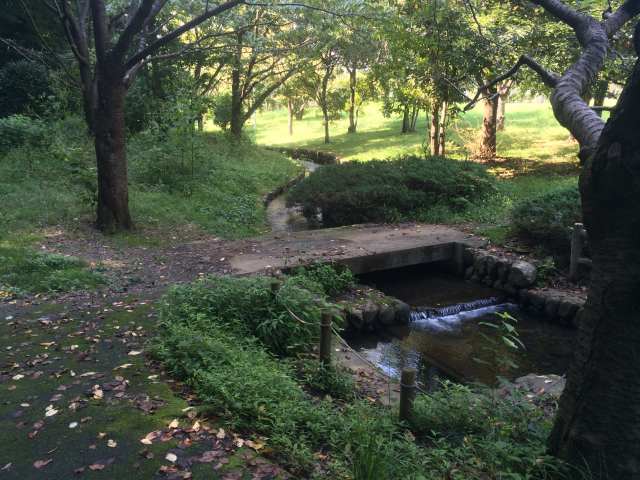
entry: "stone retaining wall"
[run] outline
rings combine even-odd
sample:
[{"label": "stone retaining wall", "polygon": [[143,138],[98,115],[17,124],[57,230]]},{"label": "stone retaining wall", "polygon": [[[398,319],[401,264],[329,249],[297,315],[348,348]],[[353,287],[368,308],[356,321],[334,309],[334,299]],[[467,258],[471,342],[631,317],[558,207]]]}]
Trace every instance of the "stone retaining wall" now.
[{"label": "stone retaining wall", "polygon": [[358,286],[346,298],[340,299],[337,303],[342,310],[342,314],[346,321],[346,329],[353,332],[371,332],[383,327],[394,325],[405,325],[409,323],[410,317],[410,306],[395,298],[387,296],[381,292],[370,287]]},{"label": "stone retaining wall", "polygon": [[584,303],[584,299],[577,295],[556,290],[534,289],[537,276],[537,269],[532,263],[517,259],[513,259],[493,254],[481,249],[472,249],[468,248],[463,251],[464,273],[465,279],[492,287],[515,298],[523,308],[545,316],[551,321],[573,326],[577,326],[578,313]]}]

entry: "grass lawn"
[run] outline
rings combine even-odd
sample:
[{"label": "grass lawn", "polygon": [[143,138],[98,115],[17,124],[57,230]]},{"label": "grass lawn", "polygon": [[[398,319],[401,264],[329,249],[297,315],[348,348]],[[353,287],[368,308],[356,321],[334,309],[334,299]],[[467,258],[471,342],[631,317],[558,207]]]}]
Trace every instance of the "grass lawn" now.
[{"label": "grass lawn", "polygon": [[[424,114],[420,115],[416,133],[400,134],[401,119],[398,115],[387,119],[382,115],[380,104],[372,103],[364,106],[356,134],[346,134],[348,120],[345,116],[331,124],[332,142],[328,146],[323,143],[323,131],[321,114],[317,108],[310,109],[301,122],[295,122],[293,136],[288,135],[287,112],[283,110],[264,112],[257,116],[255,129],[250,123],[245,128],[256,137],[257,144],[304,147],[335,152],[345,160],[366,160],[376,158],[381,159],[405,153],[421,153],[426,136],[426,120]],[[506,130],[498,133],[498,152],[501,157],[561,162],[574,161],[578,145],[569,139],[569,133],[558,124],[548,103],[511,103],[507,105]],[[481,124],[482,118],[479,107],[454,120],[450,126],[447,147],[451,156],[463,158],[469,154],[467,145],[471,143]]]},{"label": "grass lawn", "polygon": [[[452,223],[471,222],[482,232],[498,240],[503,237],[512,207],[518,202],[577,182],[579,166],[576,156],[578,147],[569,137],[567,130],[560,126],[555,119],[549,103],[508,103],[505,130],[498,133],[498,159],[489,165],[490,171],[498,177],[498,195],[488,201],[473,206],[465,215],[445,218],[433,218],[434,222]],[[332,144],[323,144],[322,120],[318,109],[310,109],[303,120],[294,124],[294,134],[289,137],[286,111],[282,110],[261,113],[256,120],[256,126],[248,125],[247,130],[253,133],[258,144],[290,146],[332,151],[346,160],[364,161],[376,158],[381,159],[409,153],[421,154],[424,150],[426,119],[421,114],[416,133],[400,134],[401,122],[400,117],[386,118],[382,115],[379,104],[368,104],[363,108],[357,134],[346,134],[348,121],[346,117],[332,123]],[[447,155],[459,159],[467,158],[482,121],[481,110],[477,108],[454,120],[448,130]]]}]

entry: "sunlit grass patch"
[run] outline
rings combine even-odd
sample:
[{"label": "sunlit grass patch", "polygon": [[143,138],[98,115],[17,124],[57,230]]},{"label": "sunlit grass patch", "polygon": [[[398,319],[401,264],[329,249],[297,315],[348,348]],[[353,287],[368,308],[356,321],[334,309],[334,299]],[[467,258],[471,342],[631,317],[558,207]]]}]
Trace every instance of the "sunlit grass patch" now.
[{"label": "sunlit grass patch", "polygon": [[27,246],[13,244],[6,240],[0,243],[0,290],[5,293],[5,297],[23,292],[37,293],[42,292],[63,292],[75,290],[89,290],[94,289],[105,283],[105,278],[98,272],[90,268],[86,262],[74,257],[37,251]]}]

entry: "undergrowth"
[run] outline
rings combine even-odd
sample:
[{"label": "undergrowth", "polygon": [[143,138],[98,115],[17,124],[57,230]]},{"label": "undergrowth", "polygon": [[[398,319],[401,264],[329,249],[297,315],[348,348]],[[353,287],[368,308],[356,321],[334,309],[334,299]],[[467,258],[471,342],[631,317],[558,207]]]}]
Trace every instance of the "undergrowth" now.
[{"label": "undergrowth", "polygon": [[[300,478],[339,478],[388,480],[395,479],[431,480],[508,479],[548,478],[552,473],[560,475],[560,465],[545,455],[545,439],[550,427],[541,412],[524,400],[498,398],[490,391],[445,383],[442,392],[417,397],[414,417],[409,425],[399,423],[394,410],[378,406],[357,397],[349,380],[335,367],[314,367],[307,356],[317,341],[320,312],[333,307],[325,289],[312,273],[301,271],[274,287],[273,279],[212,277],[187,285],[174,287],[163,299],[158,334],[153,346],[154,354],[172,374],[186,382],[215,415],[223,416],[232,427],[264,436],[273,454]],[[321,277],[331,277],[328,270]]]},{"label": "undergrowth", "polygon": [[[130,179],[130,207],[137,226],[167,229],[186,224],[193,224],[213,234],[233,238],[253,235],[266,230],[266,217],[262,199],[266,193],[285,183],[302,168],[279,153],[262,149],[247,141],[233,142],[223,134],[203,134],[178,128],[144,131],[130,137],[127,144]],[[21,124],[22,131],[39,129],[38,141],[13,141],[9,148],[0,148],[0,234],[30,231],[53,225],[71,226],[93,221],[96,198],[96,172],[94,148],[81,118],[75,117],[44,123],[24,117]]]},{"label": "undergrowth", "polygon": [[86,263],[78,258],[35,251],[29,247],[15,246],[7,246],[3,241],[0,245],[0,291],[13,295],[20,294],[24,292],[38,293],[43,292],[63,292],[75,290],[87,290],[94,289],[105,283],[105,278],[98,272],[89,268]]}]

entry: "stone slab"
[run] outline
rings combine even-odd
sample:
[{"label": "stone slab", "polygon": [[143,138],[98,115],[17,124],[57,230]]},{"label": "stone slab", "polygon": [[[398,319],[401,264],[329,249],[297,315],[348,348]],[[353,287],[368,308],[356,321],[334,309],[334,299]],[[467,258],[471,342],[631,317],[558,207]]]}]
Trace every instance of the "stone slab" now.
[{"label": "stone slab", "polygon": [[274,270],[281,270],[312,262],[326,262],[333,261],[349,266],[355,274],[359,274],[451,259],[455,256],[455,244],[459,244],[474,248],[482,247],[485,243],[482,239],[447,226],[418,224],[406,224],[397,226],[377,225],[360,225],[307,231],[272,234],[251,240],[248,247],[229,259],[234,274],[247,275]]}]

